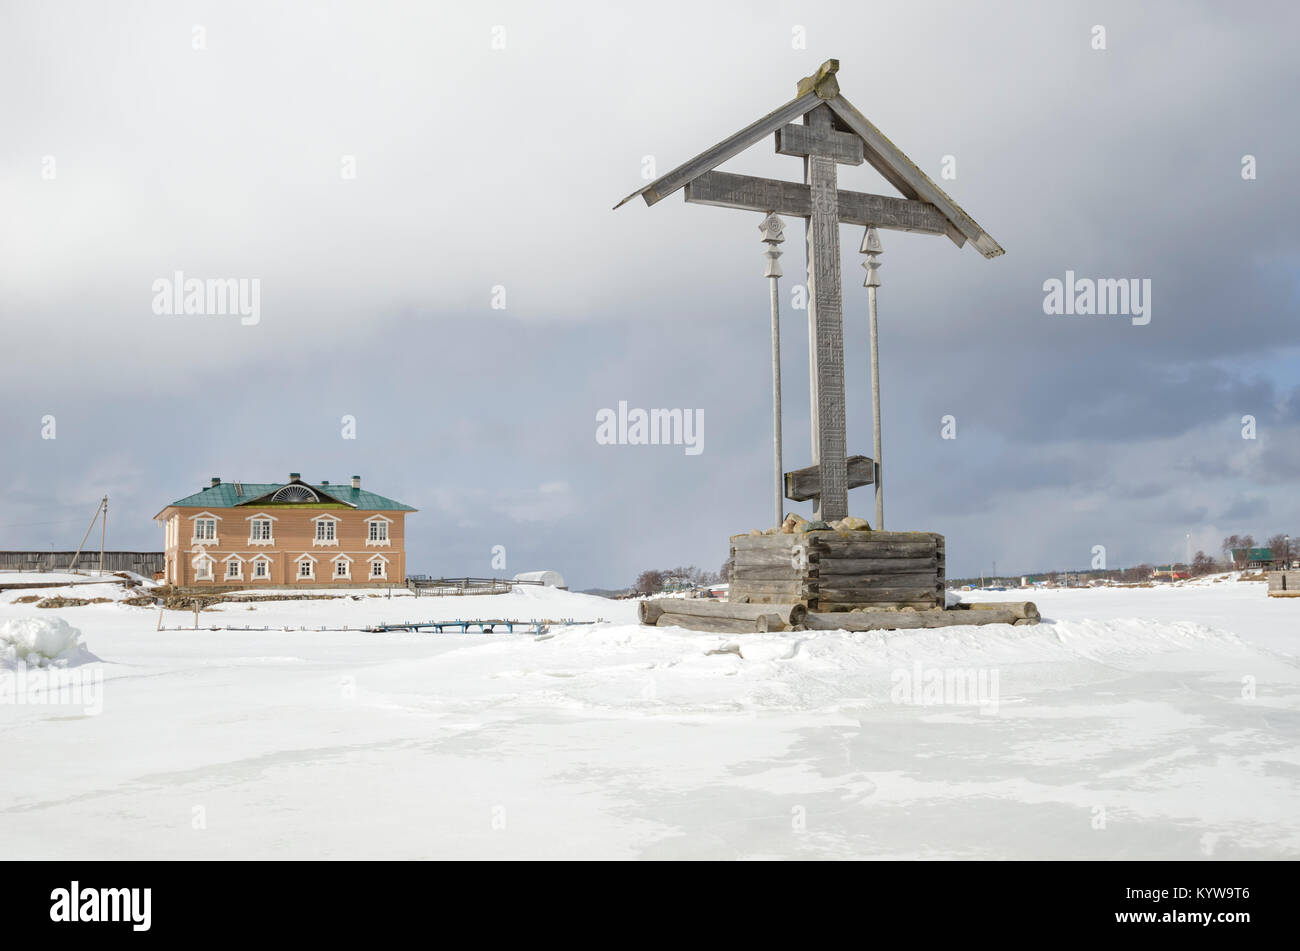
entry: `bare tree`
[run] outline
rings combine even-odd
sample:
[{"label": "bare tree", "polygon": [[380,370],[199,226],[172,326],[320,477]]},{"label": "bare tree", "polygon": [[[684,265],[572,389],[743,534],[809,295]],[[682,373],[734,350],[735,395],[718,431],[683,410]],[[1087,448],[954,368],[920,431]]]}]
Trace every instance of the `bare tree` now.
[{"label": "bare tree", "polygon": [[664,573],[656,568],[641,572],[635,583],[635,591],[640,594],[650,595],[659,592],[664,586]]}]

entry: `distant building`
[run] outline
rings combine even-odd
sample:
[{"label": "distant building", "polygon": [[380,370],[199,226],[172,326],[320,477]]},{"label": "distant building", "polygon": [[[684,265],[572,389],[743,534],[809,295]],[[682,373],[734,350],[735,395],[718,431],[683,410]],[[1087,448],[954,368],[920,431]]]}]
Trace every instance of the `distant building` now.
[{"label": "distant building", "polygon": [[255,587],[260,586],[333,587],[389,585],[405,583],[404,518],[412,507],[361,488],[359,476],[353,476],[350,484],[308,484],[293,472],[286,483],[224,483],[214,476],[208,488],[167,505],[155,518],[164,527],[164,582],[179,587]]},{"label": "distant building", "polygon": [[1177,564],[1171,565],[1155,566],[1150,573],[1153,580],[1182,580],[1191,578],[1191,573],[1186,565]]},{"label": "distant building", "polygon": [[1243,548],[1231,549],[1232,558],[1235,565],[1243,565],[1249,569],[1269,569],[1273,567],[1274,561],[1272,550],[1266,547],[1258,547],[1254,548]]}]

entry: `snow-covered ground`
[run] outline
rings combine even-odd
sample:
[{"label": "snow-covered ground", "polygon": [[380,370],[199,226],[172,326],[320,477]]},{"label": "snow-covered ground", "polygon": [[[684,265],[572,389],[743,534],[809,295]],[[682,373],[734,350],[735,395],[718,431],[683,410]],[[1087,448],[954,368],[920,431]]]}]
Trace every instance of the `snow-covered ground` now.
[{"label": "snow-covered ground", "polygon": [[[157,631],[158,610],[111,603],[47,610],[13,602],[25,591],[0,592],[0,854],[9,857],[903,857],[1264,858],[1300,856],[1300,600],[1269,600],[1261,583],[1226,583],[1157,588],[1034,591],[1046,623],[885,633],[822,632],[729,636],[636,626],[635,605],[544,588],[490,597],[263,602],[203,612],[200,625],[273,626],[273,631]],[[64,677],[83,678],[77,702],[46,706],[15,701],[19,656],[35,657],[38,630],[22,618],[59,618],[81,631],[82,645],[51,634]],[[612,623],[553,629],[550,635],[390,634],[309,630],[413,619],[477,617],[606,619]],[[119,585],[40,590],[41,596],[122,597]],[[963,594],[968,599],[1023,599],[1010,592]],[[163,623],[191,624],[193,614],[176,610]]]}]

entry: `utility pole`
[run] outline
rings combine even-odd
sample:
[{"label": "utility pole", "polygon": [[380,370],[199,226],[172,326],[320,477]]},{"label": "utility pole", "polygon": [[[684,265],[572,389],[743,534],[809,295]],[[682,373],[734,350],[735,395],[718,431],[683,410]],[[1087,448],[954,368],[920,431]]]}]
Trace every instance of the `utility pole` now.
[{"label": "utility pole", "polygon": [[101,537],[101,543],[99,563],[99,573],[102,578],[104,571],[107,515],[108,517],[108,498],[106,494],[102,500]]},{"label": "utility pole", "polygon": [[[73,571],[86,542],[96,522],[102,514],[106,512],[107,504],[107,496],[104,496],[101,500],[82,540],[67,569],[69,572]],[[101,573],[102,571],[102,561],[103,541],[101,541]]]}]

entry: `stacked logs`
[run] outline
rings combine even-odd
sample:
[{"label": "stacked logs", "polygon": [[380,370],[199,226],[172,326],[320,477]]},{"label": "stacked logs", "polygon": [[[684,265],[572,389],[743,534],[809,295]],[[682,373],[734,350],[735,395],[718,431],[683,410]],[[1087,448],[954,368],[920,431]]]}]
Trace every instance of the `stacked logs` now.
[{"label": "stacked logs", "polygon": [[945,544],[942,534],[923,532],[880,532],[798,527],[793,531],[732,536],[731,599],[759,603],[804,602],[812,612],[911,607],[921,611],[944,606],[945,568]]},{"label": "stacked logs", "polygon": [[920,629],[959,625],[1011,624],[1036,624],[1041,615],[1033,602],[996,602],[958,605],[951,609],[907,610],[859,610],[829,613],[811,613],[801,604],[742,604],[692,599],[661,599],[640,602],[638,608],[641,624],[656,626],[676,626],[692,630],[721,633],[754,633],[808,630],[838,630],[855,631]]}]

